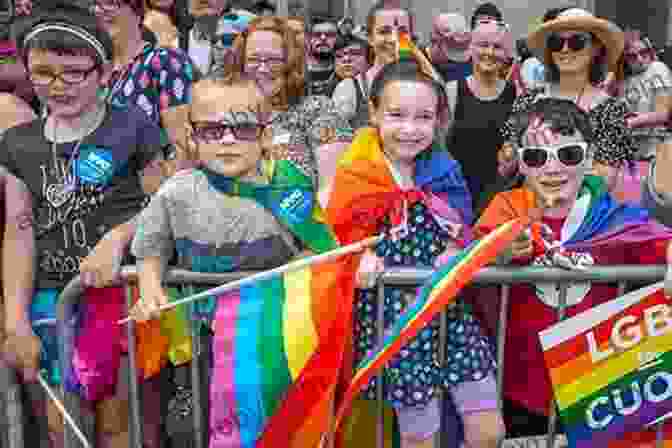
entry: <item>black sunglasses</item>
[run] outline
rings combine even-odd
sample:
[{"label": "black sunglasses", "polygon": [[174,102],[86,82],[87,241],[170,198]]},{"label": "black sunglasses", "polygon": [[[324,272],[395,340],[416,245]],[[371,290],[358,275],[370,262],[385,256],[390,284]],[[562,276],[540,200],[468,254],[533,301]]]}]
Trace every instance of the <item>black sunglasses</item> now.
[{"label": "black sunglasses", "polygon": [[196,141],[203,143],[219,143],[227,133],[231,132],[237,141],[256,141],[260,136],[263,125],[256,123],[239,123],[234,125],[216,122],[200,122],[196,123],[192,122],[193,136]]},{"label": "black sunglasses", "polygon": [[574,34],[569,37],[563,37],[553,32],[547,39],[547,48],[553,52],[558,52],[562,50],[566,42],[569,49],[573,51],[579,51],[584,49],[591,43],[592,39],[588,34]]}]

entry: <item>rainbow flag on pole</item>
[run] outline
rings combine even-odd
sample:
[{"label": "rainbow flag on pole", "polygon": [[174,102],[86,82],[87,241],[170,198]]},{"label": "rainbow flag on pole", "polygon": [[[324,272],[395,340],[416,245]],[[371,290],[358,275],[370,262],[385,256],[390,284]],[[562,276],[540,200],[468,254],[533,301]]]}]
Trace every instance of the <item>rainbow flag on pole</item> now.
[{"label": "rainbow flag on pole", "polygon": [[440,312],[456,298],[458,294],[473,278],[480,269],[494,261],[497,255],[510,245],[513,240],[531,223],[529,217],[522,217],[510,221],[500,226],[480,240],[473,243],[457,255],[447,264],[435,272],[423,286],[415,303],[410,305],[407,310],[387,333],[381,345],[368,356],[361,361],[341,403],[337,414],[336,425],[338,426],[348,411],[352,402],[367,383],[391,358]]},{"label": "rainbow flag on pole", "polygon": [[540,339],[560,416],[565,427],[570,446],[577,448],[609,446],[609,442],[627,438],[629,434],[644,430],[646,425],[672,411],[672,308],[659,283],[633,292],[603,304],[557,324],[540,333]]}]

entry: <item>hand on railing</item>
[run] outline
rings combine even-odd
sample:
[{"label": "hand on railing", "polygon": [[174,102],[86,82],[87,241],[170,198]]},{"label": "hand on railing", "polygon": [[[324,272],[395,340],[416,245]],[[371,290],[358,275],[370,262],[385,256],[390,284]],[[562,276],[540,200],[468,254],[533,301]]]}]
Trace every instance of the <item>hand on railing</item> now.
[{"label": "hand on railing", "polygon": [[384,271],[385,268],[383,259],[379,257],[371,250],[366,250],[362,256],[358,270],[356,274],[356,283],[359,288],[371,288],[375,287],[377,280]]},{"label": "hand on railing", "polygon": [[508,249],[498,256],[497,261],[498,264],[508,264],[512,262],[510,261],[524,259],[530,257],[534,254],[534,245],[530,229],[528,228],[523,231],[512,243]]},{"label": "hand on railing", "polygon": [[159,318],[162,312],[160,307],[169,303],[169,299],[162,287],[145,287],[141,289],[141,296],[136,304],[131,309],[128,316],[137,321],[142,322],[154,319]]},{"label": "hand on railing", "polygon": [[6,336],[2,348],[3,359],[22,376],[23,381],[29,383],[37,381],[40,359],[42,350],[42,346],[40,340],[33,331],[29,323],[11,326],[13,327],[6,329]]},{"label": "hand on railing", "polygon": [[102,238],[80,265],[80,278],[83,286],[99,288],[119,283],[121,280],[120,273],[126,246],[125,242],[109,234]]}]

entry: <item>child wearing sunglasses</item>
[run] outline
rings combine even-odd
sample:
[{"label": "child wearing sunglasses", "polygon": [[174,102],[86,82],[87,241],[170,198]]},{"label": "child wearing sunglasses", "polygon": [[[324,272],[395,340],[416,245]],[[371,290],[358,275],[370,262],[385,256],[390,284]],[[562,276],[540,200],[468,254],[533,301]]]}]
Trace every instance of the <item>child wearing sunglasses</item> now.
[{"label": "child wearing sunglasses", "polygon": [[[598,138],[588,115],[569,100],[546,99],[536,102],[528,111],[514,115],[511,121],[519,148],[517,152],[521,179],[517,188],[497,194],[475,226],[475,236],[483,236],[510,219],[530,214],[533,209],[542,210],[542,218],[517,240],[499,261],[504,264],[555,267],[577,269],[600,265],[662,264],[666,262],[666,248],[672,232],[648,217],[646,210],[620,203],[612,198],[602,178],[590,174],[591,153]],[[539,283],[532,285],[516,285],[511,287],[511,296],[515,298],[509,305],[504,368],[505,415],[510,437],[519,437],[545,431],[546,420],[552,401],[552,393],[537,334],[557,322],[557,310],[561,305],[557,284]],[[617,296],[617,286],[606,284],[572,283],[566,292],[566,316],[573,316]],[[625,223],[622,232],[617,232],[621,223]]]},{"label": "child wearing sunglasses", "polygon": [[[322,225],[305,216],[305,211],[312,212],[315,197],[312,180],[297,166],[286,160],[272,160],[262,145],[262,134],[270,116],[268,105],[256,88],[253,81],[224,82],[204,79],[195,85],[187,129],[190,152],[197,159],[195,168],[180,171],[166,182],[153,198],[139,219],[139,229],[132,245],[132,252],[137,256],[141,299],[130,313],[141,322],[161,315],[159,307],[170,301],[162,285],[163,270],[175,249],[178,255],[178,267],[192,271],[212,273],[262,271],[280,266],[303,253],[303,248],[317,252],[324,248],[304,236],[299,227],[305,225]],[[222,399],[226,387],[232,387],[227,369],[234,354],[227,331],[217,331],[222,314],[230,312],[220,307],[231,297],[224,297],[218,301],[213,298],[193,304],[191,319],[214,333],[210,423],[211,446],[240,446],[241,437],[256,439],[260,423],[267,415],[253,392],[242,394],[234,400]],[[252,392],[258,389],[259,384],[250,384]],[[246,310],[256,309],[256,305],[248,304]],[[294,207],[282,205],[294,201]],[[233,429],[229,431],[231,421],[235,422]]]}]

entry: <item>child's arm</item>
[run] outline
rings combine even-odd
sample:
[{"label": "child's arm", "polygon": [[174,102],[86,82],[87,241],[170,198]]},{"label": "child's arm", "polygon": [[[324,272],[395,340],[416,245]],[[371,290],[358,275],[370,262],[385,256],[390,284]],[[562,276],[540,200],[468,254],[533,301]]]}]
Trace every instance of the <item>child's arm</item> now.
[{"label": "child's arm", "polygon": [[127,249],[135,234],[137,216],[132,219],[112,229],[97,243],[93,249],[80,265],[80,277],[82,284],[86,287],[102,288],[119,282],[122,262]]},{"label": "child's arm", "polygon": [[5,303],[5,329],[7,336],[4,342],[3,352],[8,362],[14,367],[20,369],[25,381],[34,381],[39,363],[41,348],[39,340],[32,331],[29,315],[29,308],[34,291],[35,257],[34,220],[31,194],[24,183],[14,176],[5,172],[3,181],[5,185],[5,207],[6,223],[2,251],[3,294]]},{"label": "child's arm", "polygon": [[[138,302],[131,310],[129,314],[136,319],[142,321],[158,317],[160,305],[168,303],[169,299],[162,287],[163,273],[175,248],[175,238],[171,221],[170,210],[173,210],[172,201],[166,196],[171,194],[163,190],[158,192],[138,218],[136,227],[137,231],[132,242],[131,251],[137,260],[139,289],[140,289],[140,298]],[[174,183],[166,187],[174,187]]]},{"label": "child's arm", "polygon": [[140,298],[137,303],[132,309],[130,314],[135,320],[144,321],[160,317],[160,312],[159,307],[168,303],[169,299],[162,285],[162,280],[165,263],[163,257],[157,256],[151,256],[138,261],[138,277],[140,293]]}]

